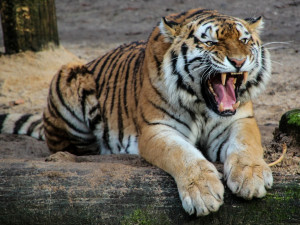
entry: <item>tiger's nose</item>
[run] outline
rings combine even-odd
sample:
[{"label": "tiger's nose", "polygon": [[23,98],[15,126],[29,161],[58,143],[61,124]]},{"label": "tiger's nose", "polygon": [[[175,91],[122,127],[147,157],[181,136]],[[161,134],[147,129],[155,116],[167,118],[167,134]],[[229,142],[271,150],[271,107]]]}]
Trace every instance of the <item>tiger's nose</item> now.
[{"label": "tiger's nose", "polygon": [[246,58],[239,59],[233,58],[228,57],[229,62],[234,66],[237,68],[239,68],[243,66],[243,65],[246,60]]}]

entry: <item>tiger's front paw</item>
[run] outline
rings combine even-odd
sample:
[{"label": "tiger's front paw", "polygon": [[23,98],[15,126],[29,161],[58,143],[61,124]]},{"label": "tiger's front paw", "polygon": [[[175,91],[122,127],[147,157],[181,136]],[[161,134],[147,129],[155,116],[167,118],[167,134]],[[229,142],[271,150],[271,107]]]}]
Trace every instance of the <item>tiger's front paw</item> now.
[{"label": "tiger's front paw", "polygon": [[257,158],[245,155],[235,153],[230,155],[225,162],[224,168],[224,172],[225,180],[227,180],[227,185],[231,190],[234,193],[238,196],[242,197],[249,200],[254,197],[261,198],[266,195],[266,188],[271,188],[273,183],[273,179],[271,170],[264,160],[261,158]]},{"label": "tiger's front paw", "polygon": [[187,213],[192,214],[196,213],[197,216],[203,216],[213,212],[217,211],[223,203],[224,187],[220,180],[221,176],[216,169],[213,164],[205,160],[201,160],[193,165],[192,165],[185,169],[184,176],[179,176],[176,180],[179,192],[183,207]]}]

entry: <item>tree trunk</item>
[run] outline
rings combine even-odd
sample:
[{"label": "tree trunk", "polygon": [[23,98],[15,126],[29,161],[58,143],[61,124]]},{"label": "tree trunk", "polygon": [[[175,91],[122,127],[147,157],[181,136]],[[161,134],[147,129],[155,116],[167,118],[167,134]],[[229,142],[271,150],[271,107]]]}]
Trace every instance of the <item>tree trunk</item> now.
[{"label": "tree trunk", "polygon": [[16,53],[28,50],[37,51],[47,48],[51,45],[58,46],[59,44],[55,7],[55,0],[1,0],[1,17],[5,49],[5,53],[10,54]]},{"label": "tree trunk", "polygon": [[299,179],[287,184],[276,184],[265,198],[246,201],[236,197],[226,188],[224,203],[218,212],[205,217],[197,218],[186,214],[182,208],[176,185],[173,178],[160,169],[150,165],[138,156],[122,155],[114,155],[110,156],[93,156],[71,157],[62,162],[45,162],[44,159],[0,159],[0,224],[116,224],[227,224],[300,224],[299,211],[300,205],[299,194]]}]

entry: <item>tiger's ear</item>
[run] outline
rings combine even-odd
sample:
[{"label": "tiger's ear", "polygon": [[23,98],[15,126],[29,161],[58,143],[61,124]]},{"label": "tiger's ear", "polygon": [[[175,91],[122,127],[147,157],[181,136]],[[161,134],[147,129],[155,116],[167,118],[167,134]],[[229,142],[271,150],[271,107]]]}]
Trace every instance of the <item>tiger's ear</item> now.
[{"label": "tiger's ear", "polygon": [[159,27],[160,31],[163,35],[164,36],[166,41],[172,43],[176,36],[176,31],[179,26],[179,24],[173,21],[169,20],[164,17],[163,17],[160,22]]},{"label": "tiger's ear", "polygon": [[261,33],[260,32],[263,28],[264,27],[264,23],[262,17],[260,16],[261,17],[253,18],[246,18],[245,21],[249,24],[250,28],[252,31],[256,31],[257,33]]}]

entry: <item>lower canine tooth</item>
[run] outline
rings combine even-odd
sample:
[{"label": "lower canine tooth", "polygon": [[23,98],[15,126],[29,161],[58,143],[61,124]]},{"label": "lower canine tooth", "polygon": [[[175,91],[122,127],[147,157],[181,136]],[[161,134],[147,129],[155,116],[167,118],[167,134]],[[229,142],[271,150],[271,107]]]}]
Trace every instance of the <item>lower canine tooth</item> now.
[{"label": "lower canine tooth", "polygon": [[245,84],[247,80],[248,76],[248,72],[243,72],[243,83]]},{"label": "lower canine tooth", "polygon": [[240,105],[240,101],[238,101],[238,102],[232,105],[233,109],[236,110]]},{"label": "lower canine tooth", "polygon": [[222,112],[224,111],[224,107],[222,101],[219,106],[219,111]]},{"label": "lower canine tooth", "polygon": [[225,86],[226,78],[226,73],[222,73],[221,76],[222,85]]}]

